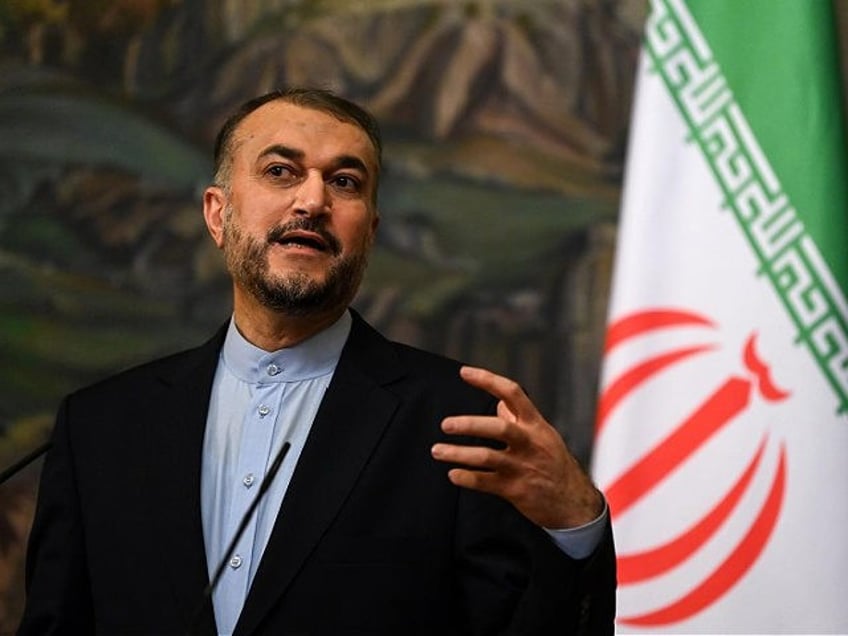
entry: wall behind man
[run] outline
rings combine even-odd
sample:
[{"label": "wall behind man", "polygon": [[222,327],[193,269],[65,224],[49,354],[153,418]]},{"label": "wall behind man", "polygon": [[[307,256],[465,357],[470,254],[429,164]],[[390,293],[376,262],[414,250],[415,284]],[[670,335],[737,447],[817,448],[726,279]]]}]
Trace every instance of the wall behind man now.
[{"label": "wall behind man", "polygon": [[[123,367],[203,341],[229,314],[229,283],[219,255],[205,233],[198,196],[210,179],[212,140],[224,117],[243,100],[281,85],[304,84],[330,87],[370,108],[382,122],[386,139],[380,234],[357,308],[389,336],[504,372],[520,380],[583,461],[588,460],[632,86],[645,0],[5,0],[0,3],[0,466],[44,440],[61,395]],[[31,518],[38,465],[0,488],[0,634],[13,630],[22,602],[22,551]]]}]

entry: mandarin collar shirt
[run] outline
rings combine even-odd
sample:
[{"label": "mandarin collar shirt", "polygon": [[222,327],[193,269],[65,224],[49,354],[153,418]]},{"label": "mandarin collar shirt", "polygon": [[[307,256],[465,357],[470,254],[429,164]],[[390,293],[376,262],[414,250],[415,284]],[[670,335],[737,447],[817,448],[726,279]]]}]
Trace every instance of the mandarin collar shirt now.
[{"label": "mandarin collar shirt", "polygon": [[[235,627],[298,460],[325,392],[329,385],[351,328],[352,318],[346,311],[334,325],[294,347],[268,352],[254,346],[241,335],[233,319],[230,323],[220,355],[212,388],[204,440],[201,480],[201,510],[205,547],[210,580],[221,560],[227,558],[227,566],[213,594],[213,605],[219,634],[231,634]],[[225,553],[277,452],[285,441],[292,444],[277,474],[232,554]]]},{"label": "mandarin collar shirt", "polygon": [[[201,510],[205,547],[210,581],[222,559],[228,558],[224,573],[213,593],[213,606],[219,636],[232,635],[274,524],[279,510],[318,409],[331,380],[352,325],[350,313],[346,312],[333,326],[294,347],[268,353],[245,340],[231,319],[214,377],[204,440],[201,480]],[[609,512],[605,504],[603,514],[585,526],[569,529],[545,529],[560,549],[576,559],[586,558],[600,543]],[[287,441],[292,445],[264,498],[254,513],[240,541],[229,556],[225,552],[282,444]]]}]

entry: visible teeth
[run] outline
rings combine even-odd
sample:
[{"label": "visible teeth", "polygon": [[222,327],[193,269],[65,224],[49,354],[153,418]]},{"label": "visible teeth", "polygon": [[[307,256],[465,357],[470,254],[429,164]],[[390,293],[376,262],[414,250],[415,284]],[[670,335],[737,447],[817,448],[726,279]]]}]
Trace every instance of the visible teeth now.
[{"label": "visible teeth", "polygon": [[298,237],[293,237],[280,242],[284,245],[294,245],[314,248],[315,249],[322,250],[324,249],[322,244],[316,241],[309,239]]}]

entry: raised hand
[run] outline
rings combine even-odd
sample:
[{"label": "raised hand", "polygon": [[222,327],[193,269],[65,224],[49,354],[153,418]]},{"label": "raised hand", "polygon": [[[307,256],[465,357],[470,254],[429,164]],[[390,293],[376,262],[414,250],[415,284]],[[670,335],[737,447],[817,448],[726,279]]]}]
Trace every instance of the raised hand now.
[{"label": "raised hand", "polygon": [[498,399],[497,415],[459,415],[445,418],[442,423],[444,433],[490,439],[501,443],[503,448],[440,443],[432,447],[432,456],[440,461],[461,466],[449,469],[448,477],[455,485],[498,495],[510,502],[524,515],[539,526],[551,529],[573,528],[592,521],[602,513],[604,500],[585,472],[570,452],[559,433],[544,418],[520,386],[514,381],[480,368],[465,366],[459,373],[467,383],[486,391]]}]

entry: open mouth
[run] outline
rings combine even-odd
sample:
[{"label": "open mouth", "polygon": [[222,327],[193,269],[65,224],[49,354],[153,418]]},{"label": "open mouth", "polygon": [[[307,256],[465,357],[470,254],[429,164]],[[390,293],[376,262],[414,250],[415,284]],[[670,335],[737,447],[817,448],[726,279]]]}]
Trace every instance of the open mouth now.
[{"label": "open mouth", "polygon": [[274,241],[278,244],[285,247],[307,248],[322,252],[326,252],[331,251],[330,246],[324,238],[317,234],[309,232],[297,231],[286,233]]},{"label": "open mouth", "polygon": [[286,249],[303,250],[304,253],[313,252],[337,256],[341,253],[342,247],[338,239],[330,232],[313,219],[301,219],[272,229],[268,232],[267,239],[269,243],[277,244]]}]

